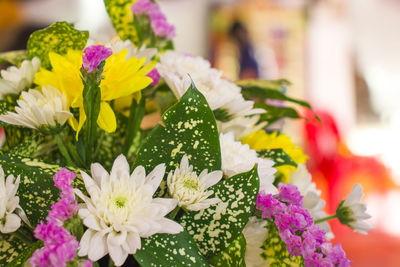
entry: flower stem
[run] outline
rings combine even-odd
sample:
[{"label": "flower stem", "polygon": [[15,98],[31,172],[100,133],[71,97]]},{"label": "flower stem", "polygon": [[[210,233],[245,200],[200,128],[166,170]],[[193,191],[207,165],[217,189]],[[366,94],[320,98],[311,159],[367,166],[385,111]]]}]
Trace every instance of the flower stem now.
[{"label": "flower stem", "polygon": [[108,267],[114,267],[115,266],[113,260],[110,258],[109,260]]},{"label": "flower stem", "polygon": [[73,166],[73,163],[71,158],[66,147],[63,142],[61,137],[60,134],[55,134],[55,139],[59,148],[59,149],[61,153],[64,157],[66,159],[67,163],[69,166]]},{"label": "flower stem", "polygon": [[125,142],[124,149],[123,153],[127,156],[129,155],[127,155],[136,135],[140,128],[140,125],[143,119],[145,112],[145,98],[143,95],[139,103],[135,102],[137,101],[133,97],[130,111],[127,128],[127,136]]},{"label": "flower stem", "polygon": [[330,216],[329,216],[319,219],[315,220],[314,223],[317,224],[333,219],[337,218],[337,215],[335,214]]}]

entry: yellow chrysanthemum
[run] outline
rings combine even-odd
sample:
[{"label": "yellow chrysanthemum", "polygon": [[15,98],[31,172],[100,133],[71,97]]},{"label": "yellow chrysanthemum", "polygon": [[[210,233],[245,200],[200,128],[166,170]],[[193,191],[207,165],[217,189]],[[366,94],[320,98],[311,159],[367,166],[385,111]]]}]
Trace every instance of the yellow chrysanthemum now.
[{"label": "yellow chrysanthemum", "polygon": [[[290,137],[284,134],[278,134],[277,132],[267,133],[263,130],[259,130],[243,138],[242,142],[249,145],[253,149],[257,151],[267,149],[277,149],[282,148],[292,159],[292,160],[298,164],[305,164],[308,157],[306,156],[301,148],[296,146],[291,140]],[[291,172],[296,170],[296,167],[288,165],[285,165],[275,168],[284,175],[284,182],[286,182]]]},{"label": "yellow chrysanthemum", "polygon": [[[109,103],[109,101],[131,95],[147,87],[153,80],[146,76],[154,67],[156,63],[154,61],[144,66],[146,58],[137,59],[137,56],[126,60],[127,54],[127,48],[120,52],[112,55],[106,59],[103,74],[103,78],[100,83],[101,97],[100,111],[97,123],[100,128],[108,132],[114,132],[116,128],[116,120],[115,115]],[[74,118],[69,122],[78,135],[86,119],[86,116],[83,105],[83,82],[82,84],[80,69],[82,65],[82,51],[71,51],[64,55],[60,55],[53,53],[49,54],[52,70],[50,71],[42,69],[36,74],[35,83],[42,86],[50,85],[62,91],[67,95],[68,103],[72,108],[79,108],[80,112],[79,118],[79,122]]]}]

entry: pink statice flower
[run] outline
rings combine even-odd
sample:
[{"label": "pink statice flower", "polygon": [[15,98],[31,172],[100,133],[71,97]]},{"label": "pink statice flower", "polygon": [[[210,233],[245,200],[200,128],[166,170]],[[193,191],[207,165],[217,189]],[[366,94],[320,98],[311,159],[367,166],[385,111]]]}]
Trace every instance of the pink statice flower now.
[{"label": "pink statice flower", "polygon": [[92,267],[93,266],[93,262],[89,260],[86,260],[82,266],[80,267]]},{"label": "pink statice flower", "polygon": [[36,238],[44,241],[44,247],[35,251],[30,260],[31,266],[46,267],[64,267],[67,263],[75,258],[79,243],[73,235],[57,223],[55,222],[49,222],[45,224],[43,220],[36,228],[34,232]]},{"label": "pink statice flower", "polygon": [[277,195],[267,194],[263,191],[259,193],[256,203],[256,208],[262,212],[262,218],[272,220],[282,240],[285,244],[287,249],[291,256],[299,256],[303,257],[305,266],[315,267],[324,266],[338,266],[345,267],[350,266],[350,262],[346,257],[345,253],[340,245],[332,246],[332,244],[325,241],[325,236],[326,232],[313,223],[313,219],[307,210],[302,208],[302,197],[296,187],[292,185],[279,183],[278,187],[280,191]]},{"label": "pink statice flower", "polygon": [[167,22],[166,20],[160,20],[162,19],[158,20],[153,20],[151,21],[151,25],[152,29],[156,36],[164,37],[166,40],[170,40],[174,38],[175,36],[175,27]]},{"label": "pink statice flower", "polygon": [[49,221],[54,221],[58,220],[60,221],[64,221],[68,219],[72,219],[74,215],[78,211],[79,207],[76,200],[71,201],[67,199],[63,198],[57,202],[53,204],[52,205],[51,209],[49,212],[47,219]]},{"label": "pink statice flower", "polygon": [[155,68],[146,75],[154,81],[150,84],[153,86],[154,86],[158,85],[160,77],[160,75],[156,68]]},{"label": "pink statice flower", "polygon": [[84,49],[84,54],[82,58],[83,59],[83,63],[82,67],[88,72],[92,72],[97,70],[98,65],[104,60],[108,58],[108,57],[112,55],[112,49],[108,48],[103,45],[91,45],[93,46],[89,46]]},{"label": "pink statice flower", "polygon": [[75,196],[73,190],[72,181],[75,179],[76,175],[75,173],[65,168],[61,168],[53,177],[54,182],[56,187],[60,189],[61,191],[61,198],[68,199],[75,199]]},{"label": "pink statice flower", "polygon": [[73,235],[63,227],[64,223],[69,219],[72,219],[78,211],[78,205],[74,195],[72,183],[76,175],[76,174],[62,167],[53,177],[55,186],[61,190],[60,198],[57,202],[53,204],[46,219],[46,224],[42,221],[37,225],[34,231],[34,234],[36,238],[44,242],[44,247],[35,251],[30,260],[31,266],[46,267],[62,267],[66,266],[68,262],[72,261],[76,256],[76,252],[79,246],[79,243]]},{"label": "pink statice flower", "polygon": [[154,33],[157,37],[161,37],[167,39],[165,40],[170,40],[175,37],[175,27],[167,22],[167,19],[160,9],[157,5],[148,0],[138,0],[133,4],[131,8],[133,12],[137,15],[147,15],[149,18],[151,27]]},{"label": "pink statice flower", "polygon": [[138,15],[148,15],[154,12],[152,11],[158,8],[157,7],[155,4],[148,0],[137,0],[131,7],[132,12]]}]

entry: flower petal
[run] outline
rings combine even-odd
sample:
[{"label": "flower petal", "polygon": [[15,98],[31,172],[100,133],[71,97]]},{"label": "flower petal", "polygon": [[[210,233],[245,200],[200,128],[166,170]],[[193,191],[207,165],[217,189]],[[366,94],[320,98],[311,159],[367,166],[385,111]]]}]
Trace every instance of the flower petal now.
[{"label": "flower petal", "polygon": [[147,175],[146,180],[146,184],[151,185],[153,189],[153,194],[155,193],[159,186],[164,176],[166,167],[165,168],[165,164],[159,164]]},{"label": "flower petal", "polygon": [[106,236],[101,232],[96,232],[92,237],[90,241],[90,243],[88,251],[88,258],[93,261],[96,261],[100,259],[108,253],[107,243]]},{"label": "flower petal", "polygon": [[17,215],[12,213],[13,214],[10,214],[6,215],[5,219],[5,223],[4,225],[0,224],[0,232],[5,233],[10,233],[14,232],[20,227],[21,223],[21,219]]},{"label": "flower petal", "polygon": [[100,105],[100,112],[97,121],[98,126],[102,129],[109,133],[115,132],[116,128],[116,118],[114,112],[108,103],[103,101]]}]

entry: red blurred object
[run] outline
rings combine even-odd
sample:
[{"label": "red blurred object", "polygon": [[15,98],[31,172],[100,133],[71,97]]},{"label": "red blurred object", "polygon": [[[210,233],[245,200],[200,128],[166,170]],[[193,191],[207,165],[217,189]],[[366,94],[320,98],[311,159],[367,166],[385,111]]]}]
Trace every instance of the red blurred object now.
[{"label": "red blurred object", "polygon": [[305,152],[311,157],[306,164],[314,179],[322,188],[328,203],[329,212],[334,212],[337,205],[351,190],[354,184],[358,183],[362,184],[365,193],[372,192],[384,192],[394,187],[389,171],[380,161],[373,157],[367,157],[354,155],[347,147],[342,139],[336,123],[331,115],[325,112],[318,112],[321,122],[316,121],[306,122],[304,126],[305,135]]},{"label": "red blurred object", "polygon": [[[333,214],[337,206],[347,195],[351,190],[355,183],[362,184],[365,195],[376,193],[383,195],[389,190],[395,188],[388,170],[379,160],[373,157],[367,157],[354,155],[347,147],[341,136],[336,123],[332,116],[325,112],[316,112],[321,119],[321,123],[315,120],[306,121],[304,125],[305,151],[310,157],[307,164],[310,172],[318,188],[322,190],[322,197],[327,200],[327,213]],[[356,233],[347,227],[340,224],[337,220],[333,220],[331,224],[334,233],[336,237],[333,243],[340,242],[347,252],[349,258],[353,261],[352,266],[360,266],[364,267],[381,265],[386,267],[400,266],[400,239],[396,237],[386,234],[380,229],[374,229],[366,236]],[[311,118],[312,114],[307,114],[306,117]]]}]

